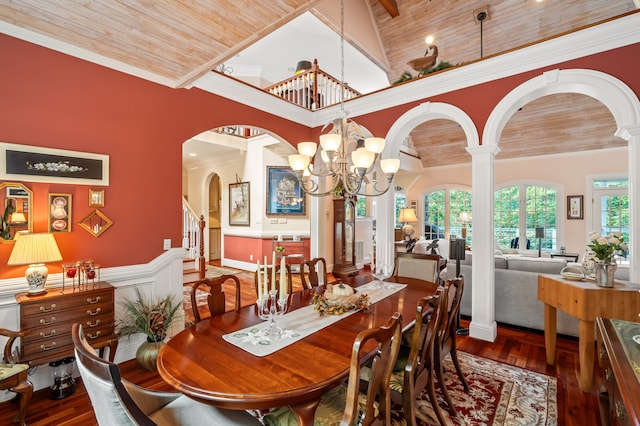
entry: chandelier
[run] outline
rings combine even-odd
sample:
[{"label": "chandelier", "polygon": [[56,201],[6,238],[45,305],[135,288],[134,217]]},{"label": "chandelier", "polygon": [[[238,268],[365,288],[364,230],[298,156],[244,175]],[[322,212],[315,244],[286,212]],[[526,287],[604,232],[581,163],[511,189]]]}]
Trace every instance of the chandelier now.
[{"label": "chandelier", "polygon": [[[298,144],[298,154],[289,155],[289,163],[294,172],[303,191],[312,196],[325,196],[331,194],[346,196],[358,195],[371,196],[378,196],[387,192],[391,186],[391,182],[400,165],[400,159],[381,159],[381,154],[385,146],[385,139],[373,136],[352,120],[348,119],[344,107],[344,0],[341,0],[341,24],[340,28],[341,54],[341,74],[340,85],[341,89],[340,114],[333,122],[325,126],[332,125],[328,133],[320,135],[320,154],[318,159],[317,151],[318,145],[313,142],[302,142]],[[313,177],[326,178],[330,183],[323,189]],[[380,188],[377,177],[378,173],[385,175],[386,184]],[[370,188],[365,188],[370,181]],[[365,187],[362,192],[363,182]]]}]

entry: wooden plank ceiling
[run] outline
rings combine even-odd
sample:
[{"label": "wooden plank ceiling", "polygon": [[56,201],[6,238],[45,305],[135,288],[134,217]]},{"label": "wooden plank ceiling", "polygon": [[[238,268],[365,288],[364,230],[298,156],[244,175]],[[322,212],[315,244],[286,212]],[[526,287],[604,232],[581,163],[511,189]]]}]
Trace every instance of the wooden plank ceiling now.
[{"label": "wooden plank ceiling", "polygon": [[[176,87],[183,87],[266,35],[308,10],[312,12],[322,0],[158,0],[142,2],[138,0],[14,0],[0,3],[0,20],[65,43],[78,49],[105,57],[170,82]],[[433,35],[439,52],[439,59],[455,64],[473,61],[493,55],[626,13],[636,9],[635,0],[565,0],[561,1],[507,0],[367,0],[390,65],[388,78],[392,83],[405,71],[417,74],[406,63],[425,54],[425,35]],[[581,95],[567,94],[548,96],[527,104],[512,117],[503,133],[498,158],[509,158],[625,146],[624,142],[614,136],[615,124],[609,112],[595,100]],[[470,162],[463,133],[456,124],[446,120],[433,120],[418,126],[410,135],[424,167]],[[478,10],[486,7],[488,16],[480,26],[475,18]]]}]

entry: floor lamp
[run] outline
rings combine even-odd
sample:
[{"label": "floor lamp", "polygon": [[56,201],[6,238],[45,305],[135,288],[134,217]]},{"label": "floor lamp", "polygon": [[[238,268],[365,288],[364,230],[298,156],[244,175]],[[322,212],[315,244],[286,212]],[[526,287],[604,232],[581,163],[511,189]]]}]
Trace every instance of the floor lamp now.
[{"label": "floor lamp", "polygon": [[[465,259],[465,246],[466,244],[464,239],[459,239],[452,237],[450,240],[449,259],[455,259],[456,263],[456,278],[460,278],[460,261]],[[468,335],[469,331],[467,328],[460,328],[460,309],[458,309],[456,321],[457,321],[456,332],[457,335]]]}]

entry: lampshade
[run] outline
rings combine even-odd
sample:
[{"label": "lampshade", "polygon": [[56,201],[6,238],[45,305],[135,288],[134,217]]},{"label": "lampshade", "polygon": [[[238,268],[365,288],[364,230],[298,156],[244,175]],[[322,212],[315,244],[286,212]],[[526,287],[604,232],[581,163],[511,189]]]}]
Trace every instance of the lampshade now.
[{"label": "lampshade", "polygon": [[542,227],[536,227],[535,230],[535,238],[544,238],[544,228]]},{"label": "lampshade", "polygon": [[403,223],[412,222],[417,222],[418,220],[416,216],[415,211],[413,208],[402,208],[399,213],[398,222],[405,222]]},{"label": "lampshade", "polygon": [[13,224],[22,224],[26,222],[27,221],[25,216],[24,213],[19,212],[15,212],[11,214],[10,223]]},{"label": "lampshade", "polygon": [[312,68],[312,64],[311,62],[306,60],[302,60],[297,63],[296,69],[295,73],[296,75],[311,69]]},{"label": "lampshade", "polygon": [[45,287],[48,274],[48,270],[44,263],[61,261],[62,257],[55,240],[53,234],[47,233],[34,234],[30,233],[22,234],[18,233],[16,238],[14,247],[8,260],[7,265],[28,265],[25,276],[29,285],[29,295],[34,295],[46,293]]},{"label": "lampshade", "polygon": [[463,224],[470,223],[472,220],[468,213],[466,212],[461,212],[458,218],[458,221]]}]

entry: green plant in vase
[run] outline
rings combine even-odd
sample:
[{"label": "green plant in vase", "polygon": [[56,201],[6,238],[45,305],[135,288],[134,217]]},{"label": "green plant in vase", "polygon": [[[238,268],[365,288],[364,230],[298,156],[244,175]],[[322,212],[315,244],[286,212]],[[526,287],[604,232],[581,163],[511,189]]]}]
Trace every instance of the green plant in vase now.
[{"label": "green plant in vase", "polygon": [[175,319],[182,302],[176,302],[174,295],[168,295],[164,298],[153,303],[146,300],[138,288],[136,288],[136,295],[134,300],[125,300],[122,304],[125,311],[124,317],[117,324],[117,335],[122,336],[129,336],[140,333],[146,335],[146,340],[139,348],[136,354],[137,361],[145,368],[149,370],[155,370],[157,355],[164,342],[169,328]]}]

